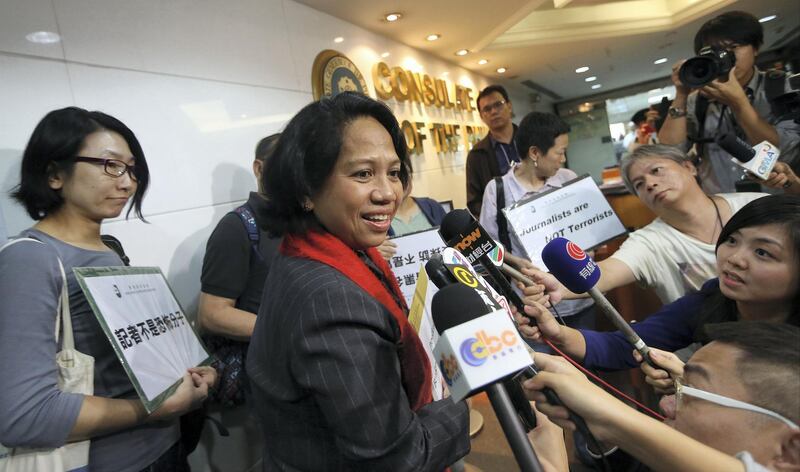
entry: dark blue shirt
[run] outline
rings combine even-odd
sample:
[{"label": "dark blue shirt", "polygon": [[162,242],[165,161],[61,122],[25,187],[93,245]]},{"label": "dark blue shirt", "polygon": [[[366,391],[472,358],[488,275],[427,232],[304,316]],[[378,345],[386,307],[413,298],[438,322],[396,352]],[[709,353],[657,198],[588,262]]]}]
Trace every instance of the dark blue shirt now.
[{"label": "dark blue shirt", "polygon": [[[512,135],[511,143],[508,144],[497,141],[490,135],[490,139],[500,171],[500,175],[505,175],[511,167],[511,162],[520,163],[520,158],[516,146],[515,138]],[[514,135],[516,134],[516,129]]]}]

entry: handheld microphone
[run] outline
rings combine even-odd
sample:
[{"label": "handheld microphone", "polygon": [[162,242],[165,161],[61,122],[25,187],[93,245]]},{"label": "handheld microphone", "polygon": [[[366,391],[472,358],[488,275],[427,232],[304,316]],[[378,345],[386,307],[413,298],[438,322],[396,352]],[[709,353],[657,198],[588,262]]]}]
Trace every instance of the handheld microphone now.
[{"label": "handheld microphone", "polygon": [[507,391],[503,385],[502,380],[531,365],[532,360],[513,323],[504,311],[490,311],[475,291],[463,284],[458,283],[442,287],[434,296],[431,309],[434,325],[441,336],[434,349],[435,358],[450,389],[453,400],[458,401],[468,396],[482,391],[486,392],[518,464],[522,472],[542,472],[542,467],[515,412]]},{"label": "handheld microphone", "polygon": [[716,143],[733,157],[732,161],[736,164],[763,180],[768,179],[770,174],[776,163],[780,154],[778,147],[766,141],[764,141],[752,147],[747,143],[737,137],[733,134],[723,133],[716,138]]},{"label": "handheld microphone", "polygon": [[486,270],[489,277],[499,289],[501,293],[515,306],[520,314],[525,315],[523,302],[519,295],[514,291],[509,283],[492,260],[489,255],[493,250],[497,250],[498,246],[491,238],[486,231],[466,210],[456,209],[448,213],[443,219],[439,230],[440,234],[447,245],[461,252],[472,265],[479,261]]},{"label": "handheld microphone", "polygon": [[[494,299],[496,294],[491,292],[491,287],[480,282],[482,278],[463,264],[445,263],[442,254],[435,254],[424,266],[430,280],[440,289],[455,284],[462,284],[473,289],[480,298],[482,311],[488,312],[500,310],[507,310],[507,304]],[[536,417],[520,383],[520,379],[514,378],[508,378],[503,381],[515,410],[527,433],[538,425]],[[464,313],[473,313],[477,309],[473,308],[460,311]],[[535,371],[531,370],[526,375],[527,379],[534,375]],[[461,255],[450,248],[442,252],[452,251],[454,255]],[[434,318],[434,326],[440,326],[437,322]],[[439,300],[434,294],[434,300]]]},{"label": "handheld microphone", "polygon": [[599,266],[578,245],[562,237],[557,237],[549,242],[542,251],[542,259],[550,272],[566,287],[574,293],[588,293],[593,299],[600,310],[625,337],[628,341],[642,356],[647,362],[656,367],[650,359],[649,348],[600,291],[595,286],[601,276]]}]

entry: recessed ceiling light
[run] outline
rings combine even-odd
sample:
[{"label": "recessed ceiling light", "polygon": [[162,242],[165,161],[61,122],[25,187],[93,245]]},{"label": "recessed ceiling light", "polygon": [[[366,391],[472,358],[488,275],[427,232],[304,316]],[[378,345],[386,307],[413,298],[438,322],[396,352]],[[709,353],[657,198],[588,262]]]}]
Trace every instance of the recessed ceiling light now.
[{"label": "recessed ceiling light", "polygon": [[439,34],[431,34],[426,37],[427,42],[428,41],[435,41],[439,39],[440,39],[441,35]]},{"label": "recessed ceiling light", "polygon": [[342,43],[344,40],[344,38],[342,37],[337,37],[332,40],[336,43]]},{"label": "recessed ceiling light", "polygon": [[588,71],[589,69],[589,67],[587,66],[583,66],[578,68],[574,71],[577,73],[583,73]]},{"label": "recessed ceiling light", "polygon": [[768,15],[770,16],[766,16],[759,19],[759,22],[762,23],[768,22],[777,18],[777,15]]},{"label": "recessed ceiling light", "polygon": [[486,59],[480,59],[478,62],[479,65],[484,65],[488,63],[489,61]]},{"label": "recessed ceiling light", "polygon": [[592,76],[585,78],[586,83],[587,82],[591,82],[597,80],[597,77],[595,76]]},{"label": "recessed ceiling light", "polygon": [[402,14],[398,12],[393,12],[395,13],[390,13],[385,15],[384,19],[388,22],[394,22],[402,18]]},{"label": "recessed ceiling light", "polygon": [[602,85],[600,84],[595,84],[591,86],[591,89],[598,89],[602,87]]},{"label": "recessed ceiling light", "polygon": [[460,56],[464,56],[468,54],[470,52],[466,49],[461,49],[457,51],[456,50],[455,55]]},{"label": "recessed ceiling light", "polygon": [[653,63],[657,65],[660,64],[666,63],[668,60],[668,58],[664,57],[665,58],[660,58],[654,61]]},{"label": "recessed ceiling light", "polygon": [[385,58],[390,56],[390,53],[388,52],[383,52],[381,55],[382,58]]},{"label": "recessed ceiling light", "polygon": [[51,44],[59,42],[61,38],[57,33],[46,31],[38,31],[26,35],[26,39],[31,42],[39,44]]},{"label": "recessed ceiling light", "polygon": [[505,67],[501,67],[496,70],[497,73],[502,74],[506,72],[507,70],[507,68]]}]

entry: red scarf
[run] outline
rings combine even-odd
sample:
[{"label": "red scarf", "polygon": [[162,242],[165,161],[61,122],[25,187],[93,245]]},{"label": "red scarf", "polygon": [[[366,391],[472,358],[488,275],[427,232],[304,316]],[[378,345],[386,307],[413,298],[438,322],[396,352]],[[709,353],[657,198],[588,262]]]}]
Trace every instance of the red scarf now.
[{"label": "red scarf", "polygon": [[[292,234],[285,235],[280,247],[281,253],[287,256],[311,259],[327,265],[341,272],[381,304],[391,313],[400,329],[400,339],[398,347],[398,354],[401,370],[401,381],[413,412],[432,401],[432,386],[430,362],[419,338],[407,319],[404,301],[400,307],[386,287],[359,257],[356,252],[330,233],[311,230],[302,235]],[[375,248],[368,248],[365,253],[381,271],[390,284],[394,293],[402,303],[403,297],[395,278],[388,265]]]}]

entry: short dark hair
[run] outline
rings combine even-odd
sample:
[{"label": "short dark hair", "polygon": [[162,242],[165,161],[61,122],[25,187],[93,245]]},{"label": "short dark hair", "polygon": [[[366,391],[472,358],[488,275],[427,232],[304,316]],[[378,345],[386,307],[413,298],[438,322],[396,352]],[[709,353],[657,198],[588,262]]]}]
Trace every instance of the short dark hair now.
[{"label": "short dark hair", "polygon": [[506,102],[510,102],[509,96],[505,88],[501,85],[493,84],[495,85],[490,85],[483,89],[479,94],[476,100],[476,104],[480,113],[480,103],[481,99],[485,98],[495,92],[501,94],[503,98]]},{"label": "short dark hair", "polygon": [[554,114],[538,112],[531,112],[523,118],[519,125],[515,137],[516,146],[522,160],[528,156],[528,151],[533,145],[537,148],[545,155],[553,146],[557,137],[570,132],[570,126],[560,118]]},{"label": "short dark hair", "polygon": [[267,158],[271,155],[275,148],[280,137],[281,133],[275,133],[273,134],[261,139],[257,144],[255,151],[255,160],[258,160],[262,162],[266,162]]},{"label": "short dark hair", "polygon": [[696,34],[694,40],[694,50],[696,55],[703,47],[716,44],[725,41],[730,41],[742,45],[750,45],[759,50],[763,42],[763,29],[757,18],[749,13],[741,11],[730,11],[715,17],[703,24]]},{"label": "short dark hair", "polygon": [[95,132],[105,130],[116,132],[125,140],[135,159],[135,174],[137,187],[126,215],[127,219],[132,209],[140,220],[144,220],[141,210],[143,198],[149,184],[149,170],[141,145],[132,131],[119,120],[107,114],[97,111],[89,111],[76,107],[67,107],[49,112],[36,126],[23,153],[20,182],[12,193],[12,197],[24,206],[31,218],[39,220],[55,212],[63,205],[64,201],[60,191],[52,189],[49,185],[49,178],[61,170],[70,176],[75,164],[74,158],[84,144],[85,138]]},{"label": "short dark hair", "polygon": [[331,173],[340,155],[345,128],[356,119],[363,117],[372,117],[388,131],[401,164],[400,179],[405,188],[408,184],[409,178],[407,145],[402,130],[392,112],[386,105],[359,93],[343,92],[331,98],[327,97],[306,106],[292,118],[281,135],[273,154],[267,161],[261,179],[267,201],[262,214],[264,230],[277,237],[287,233],[304,233],[318,225],[314,214],[303,210],[304,200],[320,190]]},{"label": "short dark hair", "polygon": [[640,110],[635,113],[631,118],[631,120],[634,124],[638,126],[642,122],[646,121],[646,114],[650,109],[649,107]]},{"label": "short dark hair", "polygon": [[800,425],[800,371],[798,367],[800,363],[800,328],[784,324],[764,321],[739,321],[706,325],[704,329],[704,341],[721,343],[735,347],[740,350],[741,354],[736,363],[736,373],[750,395],[749,402],[778,413]]}]

